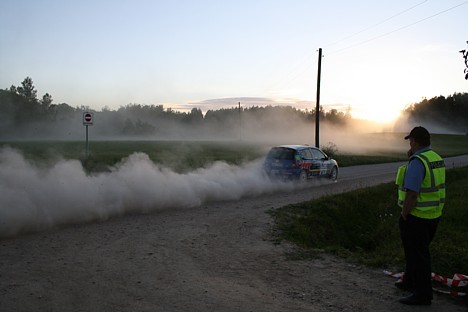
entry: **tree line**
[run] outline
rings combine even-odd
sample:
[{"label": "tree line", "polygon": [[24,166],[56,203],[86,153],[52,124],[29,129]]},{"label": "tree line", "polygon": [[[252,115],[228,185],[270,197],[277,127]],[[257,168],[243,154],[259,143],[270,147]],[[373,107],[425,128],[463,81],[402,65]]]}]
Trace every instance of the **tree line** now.
[{"label": "tree line", "polygon": [[409,122],[413,124],[428,124],[433,125],[448,132],[460,133],[464,133],[468,134],[468,93],[455,93],[447,97],[441,96],[434,97],[430,99],[423,99],[421,102],[410,105],[405,111]]},{"label": "tree line", "polygon": [[[304,111],[288,106],[254,106],[246,108],[239,108],[235,107],[216,110],[208,110],[204,115],[200,108],[194,107],[190,112],[181,112],[159,105],[129,104],[113,111],[107,107],[98,112],[85,106],[73,107],[65,103],[55,104],[52,97],[49,93],[44,94],[41,99],[37,99],[37,91],[31,78],[27,76],[18,87],[13,85],[9,88],[0,91],[0,139],[56,138],[67,139],[76,139],[82,137],[82,114],[86,111],[94,112],[95,118],[93,129],[95,135],[105,138],[138,137],[161,139],[206,138],[238,138],[241,126],[244,131],[250,130],[258,132],[277,131],[286,131],[298,124],[308,123],[313,124],[315,119],[315,110]],[[350,114],[333,109],[327,112],[319,110],[321,120],[328,123],[339,126],[345,126],[350,119]]]},{"label": "tree line", "polygon": [[[190,112],[181,112],[159,105],[128,104],[115,110],[105,108],[100,111],[96,111],[84,106],[73,107],[65,103],[55,104],[51,95],[47,92],[38,100],[37,91],[30,77],[26,77],[20,85],[0,90],[0,140],[17,139],[81,139],[83,134],[82,115],[85,111],[95,112],[95,123],[92,130],[94,136],[100,138],[192,139],[235,139],[250,134],[261,134],[273,136],[289,132],[296,127],[309,127],[313,129],[315,121],[315,109],[305,111],[289,106],[254,106],[246,108],[233,107],[207,111],[204,115],[200,108],[194,107]],[[405,111],[409,124],[432,124],[451,132],[468,133],[468,93],[456,93],[447,97],[441,96],[423,100],[409,106]],[[343,128],[360,123],[351,118],[350,111],[342,112],[335,109],[326,112],[321,108],[319,112],[321,121],[325,124]],[[401,129],[403,119],[396,123],[395,129]]]}]

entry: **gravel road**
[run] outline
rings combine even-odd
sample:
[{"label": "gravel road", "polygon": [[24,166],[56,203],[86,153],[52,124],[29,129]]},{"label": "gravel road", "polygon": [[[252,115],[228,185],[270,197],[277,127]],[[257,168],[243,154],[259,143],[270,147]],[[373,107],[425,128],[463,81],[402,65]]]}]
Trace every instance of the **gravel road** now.
[{"label": "gravel road", "polygon": [[[295,248],[287,243],[276,245],[269,240],[272,221],[266,210],[331,194],[392,181],[399,163],[341,168],[339,182],[311,183],[304,189],[260,196],[234,201],[214,202],[188,209],[169,209],[153,213],[122,216],[107,221],[73,226],[0,240],[0,311],[253,311],[419,311],[418,307],[403,306],[397,301],[404,293],[393,286],[394,280],[384,275],[380,270],[354,265],[326,254],[315,260],[287,260],[285,253]],[[430,311],[466,311],[466,305],[444,295],[436,294]],[[468,166],[468,156],[446,158],[447,167]]]}]

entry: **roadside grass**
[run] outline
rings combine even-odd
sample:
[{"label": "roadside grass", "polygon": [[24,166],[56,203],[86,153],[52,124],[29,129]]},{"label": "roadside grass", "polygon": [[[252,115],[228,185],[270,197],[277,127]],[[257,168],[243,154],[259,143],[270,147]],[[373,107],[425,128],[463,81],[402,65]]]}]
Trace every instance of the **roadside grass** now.
[{"label": "roadside grass", "polygon": [[[468,153],[468,135],[462,134],[431,134],[431,145],[434,150],[441,151],[441,155],[445,157],[450,156],[462,155]],[[365,135],[373,141],[379,141],[383,143],[388,142],[402,142],[402,144],[409,147],[408,142],[404,143],[404,137],[409,133],[395,132],[388,132],[384,133],[374,133]],[[387,152],[384,154],[388,154]]]},{"label": "roadside grass", "polygon": [[380,164],[383,163],[395,162],[406,161],[408,158],[404,153],[400,154],[389,154],[389,156],[375,155],[362,155],[340,154],[338,153],[334,158],[338,163],[340,167],[344,167],[358,165]]},{"label": "roadside grass", "polygon": [[468,135],[450,135],[431,135],[431,141],[433,149],[440,152],[441,156],[446,157],[450,156],[454,156],[468,154]]},{"label": "roadside grass", "polygon": [[[10,141],[0,142],[0,147],[10,146],[19,150],[24,154],[26,158],[36,162],[46,164],[61,158],[68,159],[77,159],[81,161],[85,169],[89,172],[98,172],[105,171],[133,153],[140,152],[147,154],[154,163],[171,169],[176,172],[183,173],[207,166],[216,161],[223,161],[229,164],[237,165],[264,157],[271,146],[251,142],[191,141],[89,141],[89,157],[85,153],[85,143],[81,141]],[[373,164],[402,161],[406,160],[405,152],[399,153],[394,150],[377,150],[360,154],[347,154],[331,143],[330,149],[341,167],[366,164]],[[444,157],[457,155],[468,154],[468,135],[440,135],[436,134],[432,136],[433,148]],[[405,134],[401,133],[384,133],[380,134],[370,134],[373,138],[381,141],[397,139],[401,141]]]},{"label": "roadside grass", "polygon": [[[338,162],[341,167],[351,166],[355,165],[372,164],[403,161],[407,160],[406,154],[406,150],[409,149],[409,143],[403,139],[407,133],[376,133],[366,135],[373,140],[378,141],[379,139],[383,142],[401,142],[403,152],[397,152],[389,146],[387,150],[384,148],[380,148],[369,155],[359,154],[353,154],[343,153],[339,151],[333,156]],[[468,154],[468,135],[442,134],[431,134],[431,147],[443,157],[455,156]]]},{"label": "roadside grass", "polygon": [[[394,183],[385,183],[377,186],[325,197],[312,201],[286,206],[269,212],[275,220],[275,239],[278,243],[284,240],[292,241],[300,247],[299,251],[291,255],[294,258],[306,258],[313,257],[323,252],[331,253],[366,265],[399,271],[403,271],[405,263],[399,235],[398,221],[401,209],[396,206],[397,196],[397,191]],[[443,215],[435,238],[431,246],[432,262],[433,271],[451,278],[454,273],[468,274],[468,228],[466,224],[468,217],[468,208],[466,202],[466,191],[468,187],[468,167],[447,170],[447,197]]]},{"label": "roadside grass", "polygon": [[216,161],[224,161],[230,164],[239,165],[245,162],[260,158],[266,153],[265,149],[247,143],[229,142],[165,141],[94,141],[89,143],[89,156],[86,158],[84,142],[74,141],[17,141],[15,142],[0,142],[0,147],[8,146],[20,150],[26,158],[38,162],[46,163],[60,158],[69,159],[80,159],[86,171],[93,172],[106,171],[133,153],[139,152],[147,154],[154,163],[170,168],[175,171],[180,173],[204,167]]}]

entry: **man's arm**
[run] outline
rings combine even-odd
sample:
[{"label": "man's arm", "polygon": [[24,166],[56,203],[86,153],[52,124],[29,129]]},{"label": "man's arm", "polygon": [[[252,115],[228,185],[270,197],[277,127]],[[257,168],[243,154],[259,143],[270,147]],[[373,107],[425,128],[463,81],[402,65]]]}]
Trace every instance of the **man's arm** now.
[{"label": "man's arm", "polygon": [[411,190],[407,190],[405,199],[403,205],[402,213],[401,213],[404,220],[406,221],[407,217],[410,212],[416,205],[418,194],[418,193]]}]

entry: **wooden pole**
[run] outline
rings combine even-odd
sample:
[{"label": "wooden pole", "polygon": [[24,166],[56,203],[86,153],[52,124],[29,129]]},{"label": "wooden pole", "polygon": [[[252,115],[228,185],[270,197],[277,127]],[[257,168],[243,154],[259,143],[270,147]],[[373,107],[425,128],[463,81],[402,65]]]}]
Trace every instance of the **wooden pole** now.
[{"label": "wooden pole", "polygon": [[320,147],[319,144],[319,132],[320,126],[319,128],[320,110],[320,93],[321,73],[321,66],[322,52],[322,48],[319,48],[318,65],[317,85],[316,98],[315,122],[315,145],[318,149]]},{"label": "wooden pole", "polygon": [[241,106],[240,102],[238,102],[239,114],[239,141],[242,141],[242,127],[241,110]]}]

